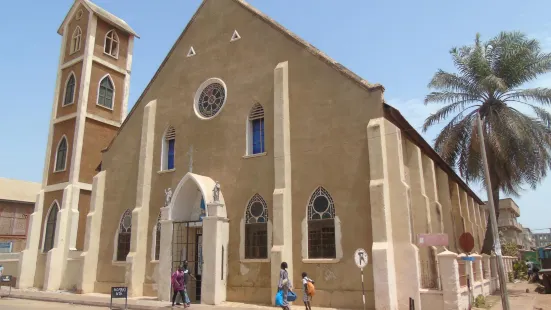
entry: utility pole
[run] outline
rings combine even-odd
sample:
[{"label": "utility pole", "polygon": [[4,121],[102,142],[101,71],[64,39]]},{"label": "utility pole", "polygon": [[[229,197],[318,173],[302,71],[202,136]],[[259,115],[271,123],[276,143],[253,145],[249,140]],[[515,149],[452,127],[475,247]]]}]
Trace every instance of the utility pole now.
[{"label": "utility pole", "polygon": [[510,308],[508,294],[506,285],[507,283],[504,266],[503,262],[497,222],[495,211],[491,184],[484,138],[481,118],[478,112],[476,122],[477,120],[478,133],[480,142],[481,152],[485,175],[488,200],[490,215],[490,220],[497,262],[501,296],[503,310],[511,310]]}]

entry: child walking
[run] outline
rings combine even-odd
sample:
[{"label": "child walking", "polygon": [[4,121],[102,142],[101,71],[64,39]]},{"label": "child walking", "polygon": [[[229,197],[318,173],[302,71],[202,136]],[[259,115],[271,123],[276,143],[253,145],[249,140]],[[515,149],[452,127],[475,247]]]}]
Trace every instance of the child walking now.
[{"label": "child walking", "polygon": [[302,275],[303,293],[304,293],[303,297],[303,301],[305,305],[305,309],[307,310],[311,310],[311,306],[310,303],[312,299],[312,297],[314,293],[314,285],[313,287],[314,282],[312,279],[308,278],[307,273],[303,271]]}]

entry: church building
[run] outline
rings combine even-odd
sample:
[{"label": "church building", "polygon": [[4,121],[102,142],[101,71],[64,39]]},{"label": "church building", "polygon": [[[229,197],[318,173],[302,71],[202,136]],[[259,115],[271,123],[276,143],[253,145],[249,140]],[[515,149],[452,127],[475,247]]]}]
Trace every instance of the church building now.
[{"label": "church building", "polygon": [[396,109],[384,103],[384,87],[359,77],[242,0],[204,0],[131,110],[127,113],[133,44],[138,35],[127,23],[87,0],[76,0],[58,30],[62,40],[42,183],[30,221],[28,243],[19,258],[18,288],[36,287],[45,290],[74,290],[79,293],[108,293],[113,286],[127,286],[130,296],[153,296],[168,302],[171,295],[170,274],[186,261],[194,278],[187,288],[194,302],[217,305],[225,301],[273,304],[281,263],[286,261],[293,286],[300,291],[302,271],[316,281],[315,307],[362,308],[362,281],[353,254],[359,247],[367,250],[368,263],[363,270],[367,309],[403,309],[411,297],[420,305],[421,274],[437,278],[437,268],[427,267],[444,248],[418,247],[415,240],[420,233],[447,233],[451,250],[459,251],[456,239],[462,232],[471,232],[480,251],[487,219],[483,203]]}]

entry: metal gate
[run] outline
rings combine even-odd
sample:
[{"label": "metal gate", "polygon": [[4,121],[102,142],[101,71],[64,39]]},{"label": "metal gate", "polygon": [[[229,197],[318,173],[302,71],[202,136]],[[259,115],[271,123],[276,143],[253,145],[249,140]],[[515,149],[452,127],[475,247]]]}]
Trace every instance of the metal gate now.
[{"label": "metal gate", "polygon": [[187,292],[192,303],[193,302],[200,303],[201,299],[201,287],[202,265],[203,261],[202,256],[202,221],[190,221],[188,222],[173,222],[172,262],[171,274],[180,266],[183,266],[185,260],[188,262],[188,269],[191,276],[187,285]]}]

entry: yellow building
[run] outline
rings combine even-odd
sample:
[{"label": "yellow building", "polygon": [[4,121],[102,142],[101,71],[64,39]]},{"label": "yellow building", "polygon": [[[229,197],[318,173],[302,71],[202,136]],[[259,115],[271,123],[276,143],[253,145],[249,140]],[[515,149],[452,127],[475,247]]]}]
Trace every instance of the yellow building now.
[{"label": "yellow building", "polygon": [[194,300],[214,305],[226,300],[266,304],[274,300],[281,261],[287,261],[294,286],[299,287],[303,270],[316,280],[317,293],[313,305],[347,308],[361,308],[361,284],[352,253],[358,248],[365,248],[371,258],[364,270],[368,308],[395,309],[409,303],[410,296],[419,304],[420,294],[422,273],[437,279],[437,269],[426,267],[443,248],[419,248],[415,245],[417,233],[448,233],[452,250],[457,251],[457,237],[466,230],[475,236],[477,250],[481,246],[486,219],[480,200],[395,109],[384,103],[384,87],[362,79],[242,0],[205,0],[182,33],[130,112],[126,115],[133,44],[136,33],[125,22],[86,0],[76,0],[58,32],[63,36],[43,182],[31,221],[29,243],[20,258],[19,286],[51,290],[75,288],[81,292],[107,293],[112,286],[128,286],[131,296],[156,296],[162,300],[169,300],[171,271],[187,259],[196,278],[189,289]]}]

